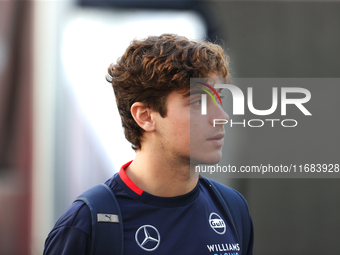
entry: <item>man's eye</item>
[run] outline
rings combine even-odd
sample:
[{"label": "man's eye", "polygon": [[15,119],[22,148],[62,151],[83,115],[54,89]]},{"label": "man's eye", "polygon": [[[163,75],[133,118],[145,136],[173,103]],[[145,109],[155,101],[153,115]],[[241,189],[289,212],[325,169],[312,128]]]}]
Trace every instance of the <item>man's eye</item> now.
[{"label": "man's eye", "polygon": [[197,100],[195,101],[194,101],[190,104],[193,105],[201,105],[201,100]]},{"label": "man's eye", "polygon": [[[221,100],[227,96],[219,94],[219,96]],[[215,99],[218,104],[220,104],[220,102],[217,96],[215,96]]]},{"label": "man's eye", "polygon": [[218,97],[216,94],[215,97],[217,100],[219,95],[220,99],[222,99],[226,97],[225,95],[219,94],[218,93]]}]

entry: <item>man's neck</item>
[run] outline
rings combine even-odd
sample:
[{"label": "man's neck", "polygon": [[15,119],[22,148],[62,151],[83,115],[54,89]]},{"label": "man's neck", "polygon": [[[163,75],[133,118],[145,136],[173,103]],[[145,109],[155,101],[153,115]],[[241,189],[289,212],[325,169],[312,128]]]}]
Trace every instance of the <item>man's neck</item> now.
[{"label": "man's neck", "polygon": [[183,163],[179,160],[170,160],[165,157],[160,157],[154,154],[158,153],[150,153],[143,151],[138,151],[134,160],[126,169],[126,173],[133,183],[137,185],[141,189],[155,196],[167,197],[171,197],[183,195],[193,190],[197,184],[198,178],[190,176],[190,165]]}]

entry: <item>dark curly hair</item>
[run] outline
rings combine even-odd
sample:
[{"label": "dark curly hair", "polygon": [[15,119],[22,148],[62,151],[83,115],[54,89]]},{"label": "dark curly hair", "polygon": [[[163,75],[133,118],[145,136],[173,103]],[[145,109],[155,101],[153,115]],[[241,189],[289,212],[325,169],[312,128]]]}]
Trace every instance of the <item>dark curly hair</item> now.
[{"label": "dark curly hair", "polygon": [[172,34],[164,34],[160,36],[151,36],[143,40],[133,40],[122,57],[118,59],[117,64],[111,64],[108,69],[107,80],[112,83],[118,108],[127,140],[131,142],[133,150],[137,150],[141,148],[141,141],[144,131],[135,121],[131,114],[130,109],[133,103],[138,102],[143,103],[154,110],[159,112],[163,119],[167,114],[166,101],[169,94],[174,91],[186,93],[190,88],[190,78],[205,78],[213,72],[218,72],[221,78],[228,78],[228,57],[219,45],[210,42],[189,40],[185,37]]}]

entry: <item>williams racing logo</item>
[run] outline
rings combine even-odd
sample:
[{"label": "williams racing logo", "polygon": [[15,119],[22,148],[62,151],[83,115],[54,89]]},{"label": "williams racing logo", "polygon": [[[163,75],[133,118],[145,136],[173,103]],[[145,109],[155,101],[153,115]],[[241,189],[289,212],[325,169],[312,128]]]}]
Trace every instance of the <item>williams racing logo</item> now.
[{"label": "williams racing logo", "polygon": [[214,212],[210,214],[209,219],[209,223],[211,227],[216,233],[221,235],[225,233],[226,231],[226,225],[224,221],[217,213]]}]

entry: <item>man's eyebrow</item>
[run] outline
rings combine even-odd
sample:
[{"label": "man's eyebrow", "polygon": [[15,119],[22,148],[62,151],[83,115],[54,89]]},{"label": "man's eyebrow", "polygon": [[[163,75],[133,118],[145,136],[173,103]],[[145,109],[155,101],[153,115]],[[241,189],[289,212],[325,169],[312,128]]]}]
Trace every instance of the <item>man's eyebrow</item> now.
[{"label": "man's eyebrow", "polygon": [[192,89],[184,94],[183,97],[183,98],[198,94],[204,94],[206,93],[202,90],[197,88],[193,88],[195,89]]},{"label": "man's eyebrow", "polygon": [[[193,88],[184,94],[183,93],[183,98],[184,98],[198,94],[204,94],[206,93],[202,90],[198,88],[200,87],[197,87]],[[217,89],[216,90],[216,91],[218,94],[222,92],[223,90],[223,88],[219,88]]]}]

